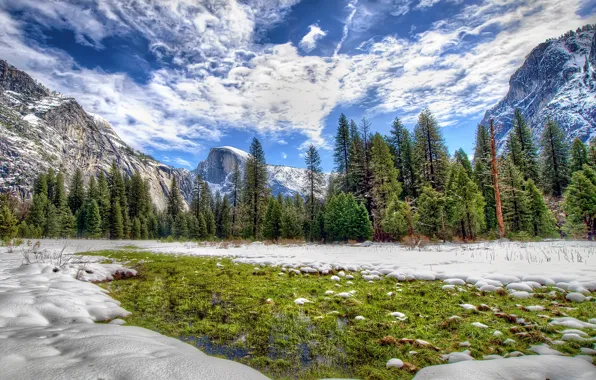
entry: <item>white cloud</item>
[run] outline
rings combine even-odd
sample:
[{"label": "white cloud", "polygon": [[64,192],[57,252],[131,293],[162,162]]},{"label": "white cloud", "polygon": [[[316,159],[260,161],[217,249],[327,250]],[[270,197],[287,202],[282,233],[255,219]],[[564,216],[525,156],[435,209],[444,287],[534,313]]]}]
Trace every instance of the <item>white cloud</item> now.
[{"label": "white cloud", "polygon": [[[59,2],[0,0],[0,57],[28,72],[51,88],[73,96],[90,112],[99,114],[112,123],[125,141],[135,147],[198,152],[205,141],[219,141],[230,129],[238,128],[281,137],[290,133],[300,133],[307,138],[303,146],[313,143],[319,147],[328,146],[327,137],[322,134],[326,119],[334,108],[356,102],[373,92],[378,98],[372,113],[402,112],[408,121],[425,106],[431,107],[443,125],[454,124],[460,117],[479,115],[506,94],[510,75],[522,64],[524,58],[538,43],[596,19],[581,19],[576,13],[582,1],[543,0],[539,3],[510,0],[485,0],[479,4],[466,6],[460,14],[434,24],[430,29],[406,38],[391,36],[365,44],[358,55],[347,55],[339,52],[351,28],[357,28],[358,17],[376,13],[369,2],[350,2],[343,36],[333,57],[301,56],[292,44],[257,46],[253,41],[259,31],[280,21],[296,0],[238,2],[231,0],[197,2],[193,0],[171,0],[158,10],[158,0],[96,0],[97,12],[68,10]],[[5,10],[13,7],[27,8],[36,19],[69,24],[86,42],[100,49],[103,36],[136,31],[144,36],[157,56],[172,58],[179,66],[175,69],[161,69],[153,72],[147,84],[137,84],[124,74],[77,68],[76,62],[62,51],[41,46],[24,35],[25,24],[10,17]],[[399,7],[411,6],[409,1],[383,0],[383,4],[399,13]],[[66,14],[79,15],[79,20],[65,19]],[[81,26],[85,21],[93,25],[88,30]]]},{"label": "white cloud", "polygon": [[281,139],[276,142],[280,145],[286,145],[289,143],[286,140],[282,139]]},{"label": "white cloud", "polygon": [[309,32],[300,40],[299,46],[306,52],[310,52],[316,47],[317,41],[326,36],[327,32],[322,30],[318,25],[314,24],[309,26]]},{"label": "white cloud", "polygon": [[284,160],[287,159],[288,156],[287,155],[285,152],[281,152],[281,155]]},{"label": "white cloud", "polygon": [[419,4],[415,7],[420,9],[423,8],[429,8],[440,2],[442,0],[420,0]]}]

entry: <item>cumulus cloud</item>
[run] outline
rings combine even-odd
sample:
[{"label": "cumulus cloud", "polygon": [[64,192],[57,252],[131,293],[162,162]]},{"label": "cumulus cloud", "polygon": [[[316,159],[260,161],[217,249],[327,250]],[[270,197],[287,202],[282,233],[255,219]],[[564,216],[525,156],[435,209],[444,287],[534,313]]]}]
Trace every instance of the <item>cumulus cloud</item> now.
[{"label": "cumulus cloud", "polygon": [[284,160],[287,159],[288,156],[287,155],[285,152],[281,152],[281,155]]},{"label": "cumulus cloud", "polygon": [[316,46],[318,40],[319,40],[327,35],[326,31],[323,31],[318,25],[314,24],[309,26],[309,32],[303,37],[299,43],[299,45],[305,52],[309,52],[313,50]]},{"label": "cumulus cloud", "polygon": [[[113,124],[125,141],[135,147],[198,152],[205,142],[217,142],[231,129],[238,128],[275,136],[298,133],[306,137],[305,146],[312,143],[320,147],[327,147],[327,137],[322,134],[326,119],[334,108],[355,103],[374,93],[372,114],[400,112],[410,121],[424,106],[429,106],[444,126],[455,124],[460,117],[480,115],[506,93],[510,76],[523,62],[525,56],[540,42],[586,23],[596,21],[594,17],[583,19],[577,14],[582,0],[527,2],[512,0],[485,0],[478,4],[465,6],[459,14],[434,24],[427,30],[405,37],[391,35],[379,40],[372,40],[351,56],[341,52],[341,48],[361,14],[375,13],[369,2],[351,0],[346,11],[343,34],[332,57],[304,56],[290,43],[271,45],[255,45],[255,36],[283,19],[285,14],[299,0],[214,0],[197,3],[193,0],[171,0],[166,4],[157,0],[88,0],[96,7],[84,8],[76,1],[52,2],[0,0],[0,57],[27,71],[51,88],[75,97],[88,111],[101,115]],[[78,32],[82,43],[101,49],[104,36],[135,32],[147,39],[154,54],[175,64],[153,71],[146,84],[138,84],[123,73],[107,73],[99,69],[83,69],[63,51],[46,47],[25,36],[26,22],[11,17],[8,11],[25,7],[38,22],[55,23]],[[410,1],[382,0],[399,14],[399,7],[411,7]],[[79,20],[70,20],[66,11],[79,16]],[[79,10],[68,10],[60,3],[67,3]],[[83,28],[83,20],[98,27]]]}]

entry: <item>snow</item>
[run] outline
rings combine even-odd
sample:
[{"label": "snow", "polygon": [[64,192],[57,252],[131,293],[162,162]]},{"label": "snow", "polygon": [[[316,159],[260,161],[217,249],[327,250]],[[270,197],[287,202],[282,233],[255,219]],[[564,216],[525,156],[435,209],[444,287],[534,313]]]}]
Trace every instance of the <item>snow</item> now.
[{"label": "snow", "polygon": [[529,348],[529,350],[538,354],[539,355],[553,355],[560,356],[563,354],[562,353],[549,347],[547,344],[543,344],[539,345],[534,345]]},{"label": "snow", "polygon": [[479,322],[474,322],[473,321],[472,326],[479,328],[484,329],[488,328],[488,326]]},{"label": "snow", "polygon": [[239,157],[244,160],[247,160],[250,156],[251,155],[247,152],[234,147],[228,146],[222,146],[215,149],[223,149],[231,151],[233,153]]},{"label": "snow", "polygon": [[311,303],[313,302],[305,298],[298,298],[293,302],[297,305],[303,305],[307,303]]},{"label": "snow", "polygon": [[444,355],[442,355],[442,359],[447,361],[451,364],[456,363],[463,361],[471,361],[476,360],[469,354],[471,354],[470,350],[466,350],[462,352],[454,352]]},{"label": "snow", "polygon": [[549,322],[549,324],[563,326],[571,328],[579,329],[584,328],[589,328],[596,329],[596,323],[584,322],[572,317],[561,317],[559,318],[553,318],[553,320]]},{"label": "snow", "polygon": [[570,379],[581,380],[588,380],[596,378],[596,367],[581,359],[569,357],[531,355],[533,356],[528,356],[498,360],[478,361],[432,366],[427,367],[418,372],[414,379],[419,380],[475,379],[490,380],[517,379],[537,379],[566,380]]},{"label": "snow", "polygon": [[[99,264],[99,257],[70,260],[64,265],[55,265],[50,262],[21,265],[22,259],[21,252],[8,253],[6,248],[0,248],[0,366],[2,370],[0,377],[8,379],[114,379],[118,378],[135,379],[180,379],[197,378],[202,379],[223,378],[266,379],[259,372],[241,364],[208,356],[192,346],[173,338],[169,338],[143,328],[121,325],[125,322],[120,318],[131,314],[119,306],[119,302],[109,297],[107,291],[88,281],[104,281],[112,278],[116,273],[134,275],[133,271],[116,264]],[[97,324],[93,322],[112,320],[107,324]]]},{"label": "snow", "polygon": [[403,320],[407,319],[407,317],[404,313],[398,312],[393,312],[389,314],[391,315],[390,316],[394,317],[399,320],[403,321]]},{"label": "snow", "polygon": [[566,295],[566,299],[575,302],[582,302],[586,300],[586,296],[585,296],[581,293],[569,293]]},{"label": "snow", "polygon": [[392,368],[402,368],[404,364],[402,360],[394,358],[392,358],[386,363],[386,367],[387,369]]}]

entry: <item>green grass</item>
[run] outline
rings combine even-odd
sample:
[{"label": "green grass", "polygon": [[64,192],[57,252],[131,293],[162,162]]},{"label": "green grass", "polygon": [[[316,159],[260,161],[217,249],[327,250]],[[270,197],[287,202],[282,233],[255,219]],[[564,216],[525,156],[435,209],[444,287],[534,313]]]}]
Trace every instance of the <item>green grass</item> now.
[{"label": "green grass", "polygon": [[[102,285],[133,314],[126,319],[128,325],[141,326],[194,344],[209,354],[232,359],[256,368],[272,378],[287,379],[308,379],[328,377],[346,377],[376,379],[410,379],[415,371],[385,369],[385,363],[391,358],[398,358],[419,368],[441,363],[440,354],[465,350],[458,343],[470,341],[472,354],[477,360],[488,354],[503,354],[518,350],[528,354],[529,345],[544,342],[546,338],[559,339],[564,328],[551,326],[537,314],[553,316],[564,314],[585,320],[596,316],[596,305],[593,301],[570,305],[561,295],[555,300],[563,306],[552,306],[546,289],[540,291],[535,298],[521,300],[498,294],[482,294],[470,288],[465,293],[441,290],[442,282],[413,282],[397,287],[395,280],[389,279],[368,283],[355,272],[352,286],[342,279],[338,288],[329,276],[279,274],[280,268],[264,267],[255,272],[253,265],[235,264],[228,259],[160,255],[131,251],[103,251],[93,253],[126,262],[140,271],[136,279],[114,281]],[[492,311],[464,311],[459,303],[484,304],[521,317],[536,325],[526,329],[495,316]],[[441,350],[407,344],[381,344],[380,339],[386,337],[424,339]],[[590,343],[567,343],[557,349],[572,355],[578,354],[581,346],[592,347]],[[325,295],[326,290],[341,292],[356,290],[356,294],[348,299]],[[545,306],[544,312],[526,312],[515,304]],[[409,316],[406,321],[398,321],[387,314],[398,310]],[[293,304],[297,297],[309,298],[313,303],[300,306]],[[525,338],[517,336],[510,329],[516,326],[519,331],[531,333]],[[471,322],[479,322],[489,325],[488,330],[472,327]],[[516,339],[516,345],[502,345],[507,338]],[[455,322],[446,322],[453,314],[463,318]],[[492,332],[497,329],[503,332],[502,337],[493,337]],[[365,316],[365,321],[354,321],[357,315]],[[217,268],[218,261],[225,267]],[[576,309],[566,310],[567,305]]]}]

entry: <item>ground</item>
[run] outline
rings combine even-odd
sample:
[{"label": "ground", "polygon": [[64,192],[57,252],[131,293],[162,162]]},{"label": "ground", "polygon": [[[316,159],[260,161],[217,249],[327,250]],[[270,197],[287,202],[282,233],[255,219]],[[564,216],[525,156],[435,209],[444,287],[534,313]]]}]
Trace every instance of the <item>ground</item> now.
[{"label": "ground", "polygon": [[[43,338],[52,353],[61,344],[79,348],[78,359],[88,357],[75,331],[95,337],[93,342],[109,342],[112,334],[142,345],[136,366],[146,378],[153,378],[184,357],[184,363],[208,363],[209,368],[227,367],[241,379],[257,374],[221,362],[205,360],[192,346],[173,342],[185,341],[207,353],[246,364],[273,378],[353,377],[358,378],[412,378],[421,367],[416,378],[465,378],[467,372],[482,373],[485,380],[522,368],[552,379],[596,376],[596,367],[587,363],[592,361],[596,329],[596,304],[590,295],[596,288],[596,248],[593,243],[558,241],[538,243],[501,242],[460,245],[435,245],[413,250],[398,245],[309,245],[277,246],[260,244],[215,244],[63,240],[40,242],[48,251],[85,254],[84,268],[68,262],[69,269],[54,273],[51,265],[33,264],[18,269],[20,252],[0,252],[0,339],[5,338],[5,352],[13,352],[24,343],[24,326],[30,338]],[[108,348],[94,347],[92,352],[102,358],[103,368],[91,374],[117,376],[130,361]],[[9,361],[0,353],[0,363],[17,375],[48,360],[43,355],[27,361],[14,352]],[[486,360],[436,366],[431,365],[462,360],[501,358],[526,354],[523,358],[502,359],[493,365]],[[131,326],[139,326],[177,339],[165,340],[168,355],[159,353],[157,333]],[[120,263],[139,272],[135,279],[120,275]],[[98,286],[80,281],[122,278]],[[540,361],[538,354],[564,354],[550,361]],[[184,378],[185,367],[178,366],[175,378]],[[143,368],[143,354],[154,364]],[[48,327],[64,335],[47,334]],[[115,364],[105,373],[105,362]],[[112,324],[89,324],[104,321]]]}]

